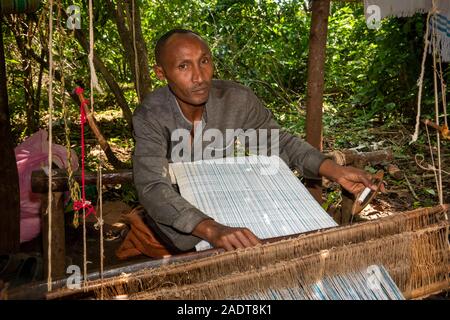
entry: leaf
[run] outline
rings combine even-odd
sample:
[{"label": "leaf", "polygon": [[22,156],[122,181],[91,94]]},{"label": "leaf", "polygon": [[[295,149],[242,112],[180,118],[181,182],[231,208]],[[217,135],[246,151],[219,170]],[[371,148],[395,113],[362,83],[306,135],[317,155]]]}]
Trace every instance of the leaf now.
[{"label": "leaf", "polygon": [[375,174],[377,171],[378,170],[370,166],[366,166],[365,169],[367,171],[372,174]]},{"label": "leaf", "polygon": [[12,59],[10,59],[6,58],[5,61],[6,59],[6,63],[16,64],[20,64],[20,62],[16,60]]}]

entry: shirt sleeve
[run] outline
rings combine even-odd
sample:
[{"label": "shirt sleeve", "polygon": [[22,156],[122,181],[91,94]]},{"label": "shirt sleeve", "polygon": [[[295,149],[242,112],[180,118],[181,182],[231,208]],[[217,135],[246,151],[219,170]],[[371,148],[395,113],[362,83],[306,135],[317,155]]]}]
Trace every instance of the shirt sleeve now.
[{"label": "shirt sleeve", "polygon": [[206,215],[183,198],[172,186],[169,171],[169,165],[166,157],[168,145],[162,126],[155,120],[147,119],[143,113],[134,113],[133,120],[135,144],[135,149],[133,157],[133,173],[135,186],[137,190],[138,196],[140,202],[154,221],[160,226],[162,231],[167,235],[176,247],[182,250],[188,250],[194,247],[201,239],[197,237],[190,235],[198,223],[206,219],[212,219]]},{"label": "shirt sleeve", "polygon": [[[319,178],[319,169],[326,156],[305,141],[281,129],[280,127],[274,119],[272,113],[266,108],[262,104],[256,95],[250,90],[248,92],[248,118],[246,122],[247,128],[262,129],[268,129],[269,137],[270,135],[270,129],[279,129],[279,154],[283,159],[283,154],[287,155],[288,161],[288,165],[292,168],[298,169],[305,178],[315,179]],[[268,140],[270,143],[270,138]]]}]

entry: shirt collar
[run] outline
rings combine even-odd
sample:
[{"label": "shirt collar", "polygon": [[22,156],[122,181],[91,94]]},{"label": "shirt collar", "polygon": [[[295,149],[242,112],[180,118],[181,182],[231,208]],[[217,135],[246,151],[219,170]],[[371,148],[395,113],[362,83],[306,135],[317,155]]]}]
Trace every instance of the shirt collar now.
[{"label": "shirt collar", "polygon": [[[172,111],[175,116],[176,123],[178,128],[185,128],[191,130],[193,125],[184,115],[175,96],[172,92],[168,86],[167,85],[168,93],[168,101],[171,107]],[[202,117],[202,121],[205,125],[207,122],[207,110],[210,109],[211,105],[212,93],[212,87],[209,93],[209,95],[208,100],[203,111]]]}]

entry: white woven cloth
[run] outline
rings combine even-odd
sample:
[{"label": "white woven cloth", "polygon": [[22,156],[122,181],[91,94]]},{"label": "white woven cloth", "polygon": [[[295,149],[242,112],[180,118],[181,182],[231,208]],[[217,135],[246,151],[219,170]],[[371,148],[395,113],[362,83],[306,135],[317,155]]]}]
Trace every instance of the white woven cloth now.
[{"label": "white woven cloth", "polygon": [[[337,226],[335,222],[312,196],[284,162],[279,157],[251,156],[191,162],[173,163],[171,167],[182,196],[199,209],[220,223],[234,227],[247,227],[261,239],[306,232],[308,231]],[[209,244],[202,241],[197,247],[198,251],[207,248]]]},{"label": "white woven cloth", "polygon": [[249,300],[405,300],[403,295],[384,267],[373,265],[366,269],[341,275],[329,276],[309,286],[294,286],[284,289],[270,289],[262,292],[258,292],[241,298],[237,296],[237,299]]}]

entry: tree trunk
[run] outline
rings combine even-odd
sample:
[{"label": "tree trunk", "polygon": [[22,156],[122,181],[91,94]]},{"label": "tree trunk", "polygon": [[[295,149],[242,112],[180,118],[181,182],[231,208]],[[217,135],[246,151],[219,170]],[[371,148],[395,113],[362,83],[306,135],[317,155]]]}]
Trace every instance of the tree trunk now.
[{"label": "tree trunk", "polygon": [[[36,111],[39,117],[39,111],[41,98],[42,86],[42,82],[44,70],[44,66],[41,64],[40,63],[37,87],[35,99],[35,104],[37,109]],[[42,48],[41,50],[41,59],[43,60],[45,56],[45,52]],[[39,128],[39,120],[38,118],[37,125]]]},{"label": "tree trunk", "polygon": [[26,23],[19,18],[17,22],[20,26],[22,30],[22,34],[25,35],[26,33],[26,41],[27,45],[24,49],[22,53],[22,59],[24,66],[24,87],[27,104],[27,125],[28,135],[30,135],[37,131],[39,127],[39,106],[35,100],[35,93],[33,81],[33,74],[32,63],[28,53],[29,52],[28,48],[31,48],[34,35],[34,30],[36,30],[36,24],[30,18]]},{"label": "tree trunk", "polygon": [[[148,60],[148,54],[146,45],[142,33],[140,12],[138,2],[133,3],[131,0],[118,0],[116,7],[111,0],[106,0],[108,9],[116,24],[118,31],[132,75],[139,101],[141,101],[146,94],[151,91],[152,85],[151,87],[150,70]],[[134,33],[133,30],[133,16],[134,18]],[[138,68],[136,68],[136,59],[137,61]],[[136,42],[132,42],[134,38]]]},{"label": "tree trunk", "polygon": [[[94,53],[93,61],[95,66],[96,70],[100,72],[114,95],[123,113],[123,116],[127,123],[131,132],[132,130],[132,113],[124,96],[123,92],[118,84],[115,80],[113,76],[106,67],[101,59]],[[84,49],[86,53],[89,53],[89,43],[86,37],[83,32],[79,29],[75,29],[74,33],[77,40]],[[66,13],[63,9],[61,12],[64,20],[68,18]]]},{"label": "tree trunk", "polygon": [[140,91],[139,90],[140,102],[141,102],[146,94],[150,92],[152,88],[150,74],[150,70],[148,60],[148,52],[144,38],[142,34],[141,21],[139,6],[139,1],[133,0],[135,2],[133,6],[130,5],[130,12],[134,7],[134,24],[135,41],[137,56],[138,68],[136,69],[138,72],[139,85]]},{"label": "tree trunk", "polygon": [[[326,48],[328,21],[330,7],[330,0],[314,0],[312,4],[312,15],[309,44],[308,65],[307,98],[306,135],[306,140],[313,146],[322,152],[322,112],[324,81],[324,71]],[[322,195],[321,180],[315,181],[306,181],[311,193],[320,204],[322,201]]]},{"label": "tree trunk", "polygon": [[27,134],[30,135],[38,130],[39,124],[39,102],[36,104],[34,91],[32,65],[29,53],[36,28],[36,24],[32,19],[28,18],[27,21],[24,21],[25,17],[19,16],[10,16],[7,20],[10,27],[13,31],[19,51],[21,56],[24,88],[24,94],[26,106]]},{"label": "tree trunk", "polygon": [[20,239],[20,196],[18,174],[11,131],[8,102],[5,60],[2,29],[2,20],[0,17],[0,151],[0,174],[1,178],[0,189],[0,201],[2,208],[0,211],[0,253],[12,253],[19,251]]}]

